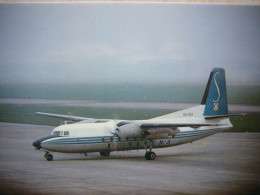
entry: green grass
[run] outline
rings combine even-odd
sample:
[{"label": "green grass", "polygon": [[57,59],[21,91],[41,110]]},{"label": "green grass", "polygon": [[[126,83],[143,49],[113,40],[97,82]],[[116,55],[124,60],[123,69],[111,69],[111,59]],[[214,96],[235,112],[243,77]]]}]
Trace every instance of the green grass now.
[{"label": "green grass", "polygon": [[[121,101],[126,102],[167,102],[200,103],[204,92],[205,86],[203,85],[178,85],[170,84],[144,85],[122,84],[70,84],[66,85],[62,84],[48,84],[37,85],[33,84],[27,85],[20,85],[0,85],[0,98],[16,98],[39,99],[57,99],[80,100],[114,101],[115,102]],[[243,104],[260,105],[260,86],[257,85],[253,86],[227,86],[228,96],[228,103],[234,103]]]},{"label": "green grass", "polygon": [[[63,124],[62,120],[37,115],[34,113],[38,111],[43,112],[47,112],[60,114],[80,116],[94,118],[117,119],[134,120],[147,119],[151,118],[172,112],[168,110],[153,110],[149,109],[145,110],[141,109],[118,109],[96,108],[67,107],[37,106],[39,105],[8,105],[0,104],[0,121],[3,122],[21,123],[34,124],[48,125],[57,126]],[[252,114],[252,115],[232,117],[231,121],[235,128],[229,131],[243,132],[260,132],[260,114]]]},{"label": "green grass", "polygon": [[131,120],[146,119],[158,116],[170,112],[159,110],[149,110],[119,109],[97,108],[92,108],[70,107],[55,107],[51,106],[17,105],[8,105],[0,104],[0,121],[3,122],[26,123],[31,124],[54,125],[62,124],[63,120],[55,119],[54,118],[37,115],[34,113],[39,111],[41,112],[45,112],[61,114],[79,116],[87,117],[91,118],[110,119],[120,119]]},{"label": "green grass", "polygon": [[[56,99],[79,100],[90,100],[120,102],[179,102],[200,103],[204,90],[205,85],[178,85],[170,84],[144,85],[122,84],[50,84],[45,84],[39,85],[31,84],[27,85],[23,84],[17,84],[15,85],[0,85],[0,98],[14,98],[37,99]],[[79,116],[83,116],[93,118],[101,118],[124,119],[133,120],[142,119],[146,119],[172,112],[168,110],[120,109],[96,108],[64,107],[41,106],[35,105],[10,105],[0,104],[0,121],[4,122],[27,123],[31,124],[54,125],[54,126],[62,124],[61,120],[40,116],[33,114],[37,111]],[[260,86],[238,86],[227,86],[228,96],[228,102],[231,103],[256,105],[260,105]],[[240,131],[259,132],[260,122],[260,114],[252,114],[254,115],[241,116],[230,118],[234,126],[233,131]]]},{"label": "green grass", "polygon": [[233,125],[233,129],[229,131],[242,132],[260,132],[260,115],[259,113],[257,114],[249,114],[245,116],[241,116],[231,117],[231,119],[230,119]]}]

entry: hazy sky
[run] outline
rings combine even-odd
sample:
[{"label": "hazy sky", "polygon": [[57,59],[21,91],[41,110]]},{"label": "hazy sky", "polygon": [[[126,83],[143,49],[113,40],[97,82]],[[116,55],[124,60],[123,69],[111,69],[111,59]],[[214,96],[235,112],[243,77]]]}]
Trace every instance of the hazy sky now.
[{"label": "hazy sky", "polygon": [[178,83],[182,82],[195,83],[206,83],[211,69],[216,66],[225,67],[227,80],[229,84],[260,84],[260,6],[208,5],[197,5],[166,3],[145,4],[141,3],[102,3],[30,4],[0,4],[0,84],[9,83],[102,83]]}]

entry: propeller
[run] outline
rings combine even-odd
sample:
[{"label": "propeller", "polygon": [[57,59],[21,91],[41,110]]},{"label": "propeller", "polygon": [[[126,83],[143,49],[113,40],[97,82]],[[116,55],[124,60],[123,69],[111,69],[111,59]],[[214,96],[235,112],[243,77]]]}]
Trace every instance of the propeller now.
[{"label": "propeller", "polygon": [[113,142],[114,146],[114,149],[117,150],[117,139],[116,141],[117,136],[115,135],[114,134],[113,140],[114,144]]},{"label": "propeller", "polygon": [[117,150],[117,140],[116,142],[117,137],[120,138],[119,134],[119,130],[117,128],[114,130],[110,132],[114,135],[113,138],[113,145],[115,150]]}]

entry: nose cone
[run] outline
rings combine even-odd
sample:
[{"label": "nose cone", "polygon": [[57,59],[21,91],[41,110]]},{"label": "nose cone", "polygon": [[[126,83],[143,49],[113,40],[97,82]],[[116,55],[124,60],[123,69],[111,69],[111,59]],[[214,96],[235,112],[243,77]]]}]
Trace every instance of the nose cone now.
[{"label": "nose cone", "polygon": [[37,149],[41,149],[41,141],[43,140],[37,140],[35,141],[34,141],[32,145]]},{"label": "nose cone", "polygon": [[33,142],[32,145],[37,149],[41,149],[42,147],[41,148],[41,143],[46,140],[57,137],[60,137],[56,135],[48,135],[48,136],[41,138]]}]

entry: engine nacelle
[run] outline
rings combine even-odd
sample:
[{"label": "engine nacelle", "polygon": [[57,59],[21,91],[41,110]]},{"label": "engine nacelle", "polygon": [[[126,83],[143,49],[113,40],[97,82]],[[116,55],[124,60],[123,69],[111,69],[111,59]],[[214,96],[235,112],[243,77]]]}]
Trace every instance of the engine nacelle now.
[{"label": "engine nacelle", "polygon": [[168,137],[168,133],[162,133],[160,134],[151,134],[146,136],[146,139],[167,139]]},{"label": "engine nacelle", "polygon": [[133,137],[131,138],[135,137],[134,138],[142,137],[142,133],[141,129],[138,125],[134,123],[129,123],[131,124],[124,125],[120,127],[118,127],[116,131],[117,131],[118,136],[121,138],[128,138]]}]

